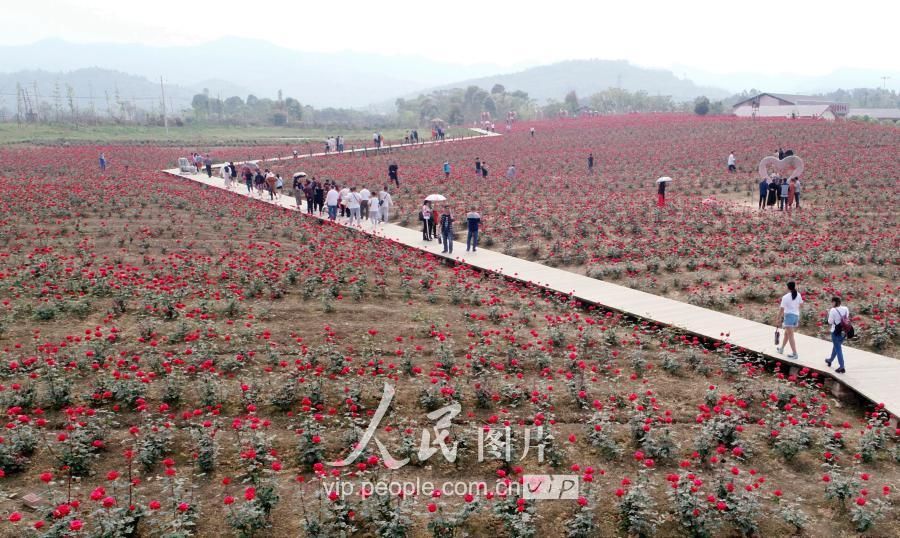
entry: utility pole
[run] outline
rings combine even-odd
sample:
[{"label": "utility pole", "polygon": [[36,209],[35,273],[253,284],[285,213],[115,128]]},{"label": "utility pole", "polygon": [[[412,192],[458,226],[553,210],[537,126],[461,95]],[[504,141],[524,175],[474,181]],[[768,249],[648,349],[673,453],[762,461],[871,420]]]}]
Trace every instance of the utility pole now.
[{"label": "utility pole", "polygon": [[887,80],[891,78],[890,76],[882,76],[881,78],[883,82],[883,89],[886,89],[886,84]]},{"label": "utility pole", "polygon": [[162,112],[167,138],[169,134],[168,126],[166,108],[166,100],[164,88],[163,79],[160,75],[160,80],[162,103]]}]

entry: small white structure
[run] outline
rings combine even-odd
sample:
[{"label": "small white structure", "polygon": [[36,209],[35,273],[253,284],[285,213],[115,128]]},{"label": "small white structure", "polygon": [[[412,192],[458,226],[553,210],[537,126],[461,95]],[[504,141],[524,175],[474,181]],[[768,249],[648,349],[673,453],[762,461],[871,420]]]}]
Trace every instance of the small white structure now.
[{"label": "small white structure", "polygon": [[733,115],[740,117],[751,117],[811,118],[831,120],[844,117],[848,114],[848,104],[835,102],[823,97],[786,94],[762,93],[733,105]]}]

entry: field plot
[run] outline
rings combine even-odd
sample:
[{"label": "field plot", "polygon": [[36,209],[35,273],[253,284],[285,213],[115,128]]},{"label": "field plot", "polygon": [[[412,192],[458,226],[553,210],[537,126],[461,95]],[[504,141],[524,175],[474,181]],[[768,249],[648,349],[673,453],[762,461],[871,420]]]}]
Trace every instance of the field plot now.
[{"label": "field plot", "polygon": [[[107,148],[113,162],[129,161],[130,169],[97,174],[95,148],[60,148],[47,160],[47,149],[3,149],[0,254],[0,399],[8,420],[0,447],[3,536],[210,536],[538,536],[677,535],[786,535],[802,528],[810,536],[867,535],[896,536],[900,516],[891,503],[900,479],[900,431],[886,426],[882,412],[836,401],[823,392],[815,375],[768,370],[736,355],[730,346],[700,341],[465,268],[447,266],[426,254],[152,171],[172,164],[183,150],[151,147]],[[559,186],[528,178],[529,161],[522,157],[522,180],[439,180],[440,151],[478,154],[492,163],[531,139],[517,136],[399,152],[383,157],[341,157],[303,162],[303,167],[343,179],[378,180],[390,157],[402,162],[400,199],[442,186],[462,204],[480,200],[496,244],[520,248],[513,223],[528,222],[529,240],[538,241],[544,201],[563,207],[578,200],[601,220],[610,234],[628,214],[611,202],[634,199],[635,218],[694,226],[690,201],[675,193],[671,208],[654,216],[636,182],[610,187],[608,198],[569,197],[569,188],[598,184],[575,170]],[[426,495],[421,487],[404,496],[362,492],[342,497],[323,489],[340,478],[345,485],[382,482],[485,483],[470,494]],[[497,488],[536,473],[577,475],[581,492],[573,500],[527,500]],[[397,391],[375,434],[391,456],[410,461],[396,471],[386,468],[386,454],[370,439],[352,465],[331,467],[357,447],[381,402],[385,383]],[[573,256],[603,235],[575,232],[590,221],[572,207],[559,215],[560,247]],[[478,457],[479,437],[511,428],[512,461]],[[460,404],[445,444],[456,445],[456,461],[447,461],[428,413]],[[696,247],[696,261],[712,273],[716,253],[731,251],[730,234],[720,233],[723,246],[710,246],[688,233],[676,240]],[[896,245],[895,217],[875,209],[871,245]],[[530,193],[543,182],[546,199],[529,199],[519,214],[504,192]],[[639,261],[629,245],[620,262],[592,254],[582,265],[604,267]],[[888,258],[859,271],[885,270],[885,287],[895,280],[895,259]],[[221,148],[216,155],[237,159],[244,148]],[[732,212],[698,221],[714,228]],[[576,136],[539,126],[539,136]],[[420,453],[425,430],[435,454]],[[862,274],[847,276],[846,285],[861,286]],[[563,163],[541,168],[550,178]],[[689,275],[684,261],[671,276]],[[896,306],[885,294],[885,316]],[[873,260],[894,251],[875,250]]]},{"label": "field plot", "polygon": [[[900,176],[900,129],[847,122],[769,121],[637,115],[516,125],[511,135],[421,151],[397,152],[373,158],[346,157],[302,163],[306,172],[345,183],[371,186],[385,184],[387,165],[395,160],[401,168],[401,187],[393,199],[401,204],[401,223],[418,228],[417,211],[423,197],[436,191],[445,195],[458,218],[474,206],[484,217],[483,246],[602,279],[767,323],[775,323],[778,303],[788,280],[796,280],[806,302],[800,333],[827,338],[828,325],[823,322],[833,294],[840,294],[850,305],[861,337],[854,345],[896,357],[898,337],[897,268],[900,249]],[[806,161],[799,211],[756,210],[758,197],[757,162],[779,148],[792,149]],[[655,178],[665,175],[674,177],[665,209],[656,208]],[[731,150],[738,158],[738,172],[728,174],[725,160]],[[475,175],[475,158],[489,164],[487,180]],[[440,168],[445,159],[455,167],[446,182]],[[588,174],[587,157],[592,151],[595,159],[594,173]],[[516,164],[515,179],[506,179],[508,165]]]}]

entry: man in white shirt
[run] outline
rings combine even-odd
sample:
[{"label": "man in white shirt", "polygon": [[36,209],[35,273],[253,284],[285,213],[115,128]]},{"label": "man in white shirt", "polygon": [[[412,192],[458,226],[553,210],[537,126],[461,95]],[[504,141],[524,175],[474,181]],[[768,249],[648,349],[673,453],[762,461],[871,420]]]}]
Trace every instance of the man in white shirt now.
[{"label": "man in white shirt", "polygon": [[371,192],[367,188],[363,187],[359,192],[360,200],[361,198],[360,207],[360,215],[362,219],[369,219],[369,210],[370,206]]},{"label": "man in white shirt", "polygon": [[333,184],[326,196],[326,203],[328,214],[329,220],[334,221],[336,220],[338,203],[340,199],[340,194],[336,189]]},{"label": "man in white shirt", "polygon": [[382,190],[379,194],[379,198],[381,217],[381,222],[389,222],[389,213],[392,208],[393,203],[392,198],[389,192],[387,184],[385,185]]},{"label": "man in white shirt", "polygon": [[736,172],[736,159],[733,152],[731,152],[728,157],[727,161],[728,167],[729,172],[733,172],[732,173]]}]

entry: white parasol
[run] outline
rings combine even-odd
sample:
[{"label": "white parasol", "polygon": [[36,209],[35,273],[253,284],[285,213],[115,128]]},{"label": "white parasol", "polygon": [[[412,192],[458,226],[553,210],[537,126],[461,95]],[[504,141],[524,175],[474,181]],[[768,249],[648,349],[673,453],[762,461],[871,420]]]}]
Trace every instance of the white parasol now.
[{"label": "white parasol", "polygon": [[656,183],[670,182],[674,180],[672,178],[667,176],[664,176],[659,178],[656,181]]},{"label": "white parasol", "polygon": [[294,174],[293,175],[294,180],[295,179],[307,177],[307,174],[304,172],[298,172]]},{"label": "white parasol", "polygon": [[438,194],[430,194],[432,195],[428,195],[425,199],[426,201],[439,202],[446,201],[446,197],[442,195]]}]

